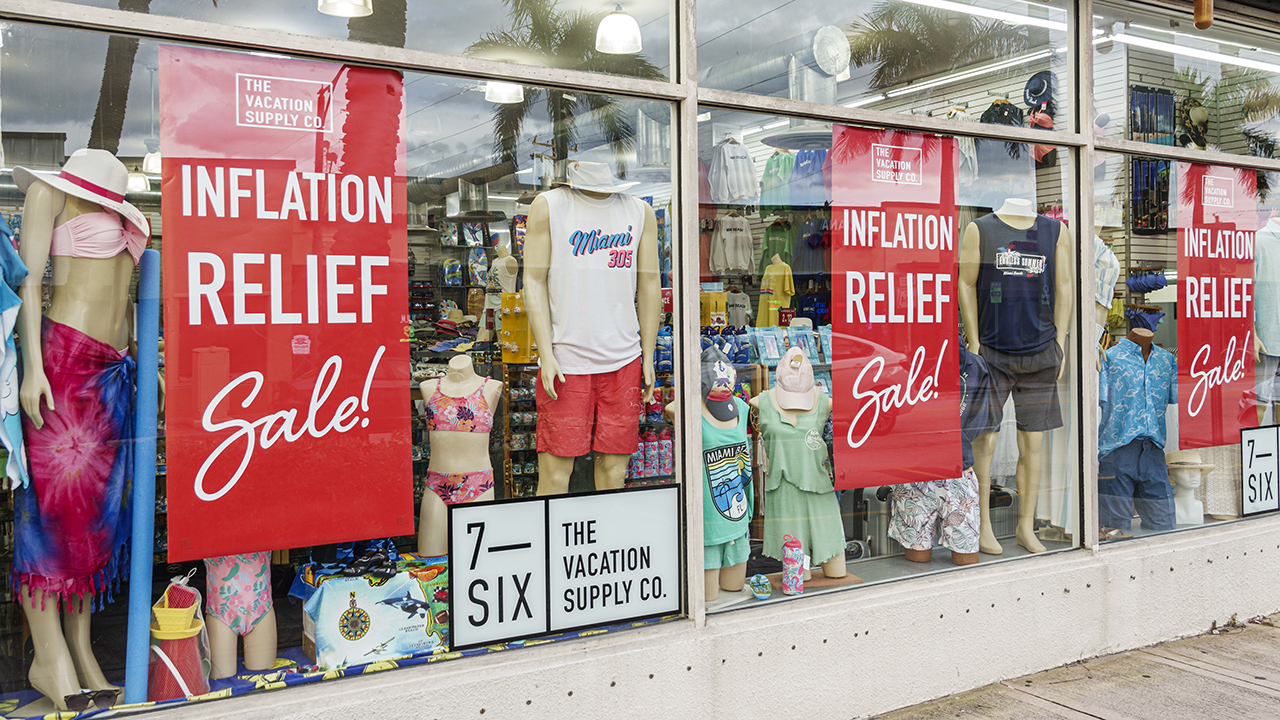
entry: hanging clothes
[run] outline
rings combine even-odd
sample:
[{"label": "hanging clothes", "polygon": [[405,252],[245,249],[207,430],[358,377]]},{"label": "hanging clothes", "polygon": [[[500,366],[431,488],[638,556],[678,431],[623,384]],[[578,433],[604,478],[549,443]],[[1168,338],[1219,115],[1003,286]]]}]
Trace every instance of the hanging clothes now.
[{"label": "hanging clothes", "polygon": [[811,281],[822,281],[829,270],[824,254],[828,238],[828,221],[824,218],[811,218],[804,221],[801,225],[792,255],[792,271],[796,280],[802,284]]},{"label": "hanging clothes", "polygon": [[775,263],[767,267],[761,280],[757,317],[757,327],[777,326],[779,319],[779,309],[790,307],[792,297],[795,295],[795,287],[790,266],[784,263]]},{"label": "hanging clothes", "polygon": [[717,145],[713,151],[708,176],[712,202],[719,204],[754,204],[758,196],[759,186],[752,157],[745,145],[729,138]]},{"label": "hanging clothes", "polygon": [[759,213],[761,217],[779,214],[790,210],[790,188],[789,183],[795,163],[795,157],[787,151],[778,151],[767,161],[761,179],[760,204]]},{"label": "hanging clothes", "polygon": [[821,207],[825,201],[825,190],[823,184],[823,166],[827,154],[827,150],[802,150],[797,153],[789,184],[791,204],[793,208],[802,207]]},{"label": "hanging clothes", "polygon": [[796,237],[795,228],[790,222],[778,221],[771,224],[765,229],[762,248],[758,263],[757,276],[763,276],[774,255],[778,255],[784,263],[791,264]]},{"label": "hanging clothes", "polygon": [[14,329],[21,301],[16,291],[29,272],[18,254],[9,225],[0,216],[0,272],[4,282],[0,286],[0,331],[5,339],[0,348],[0,442],[9,453],[4,472],[13,487],[29,485],[27,462],[19,409],[19,378],[17,370],[18,356],[14,341]]},{"label": "hanging clothes", "polygon": [[710,252],[711,256],[709,267],[712,274],[750,274],[753,269],[754,252],[750,224],[746,218],[735,214],[717,218],[710,242]]}]

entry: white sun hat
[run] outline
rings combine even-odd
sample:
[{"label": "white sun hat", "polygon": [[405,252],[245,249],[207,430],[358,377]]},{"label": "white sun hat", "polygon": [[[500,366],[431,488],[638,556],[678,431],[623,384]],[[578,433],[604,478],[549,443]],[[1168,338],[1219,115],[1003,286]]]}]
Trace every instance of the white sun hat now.
[{"label": "white sun hat", "polygon": [[74,152],[67,160],[60,172],[31,170],[23,167],[15,167],[12,172],[13,180],[22,192],[26,193],[32,182],[38,180],[67,194],[96,203],[119,214],[145,236],[150,237],[149,223],[144,214],[125,200],[125,192],[128,180],[128,171],[124,164],[108,151],[97,149],[81,149]]}]

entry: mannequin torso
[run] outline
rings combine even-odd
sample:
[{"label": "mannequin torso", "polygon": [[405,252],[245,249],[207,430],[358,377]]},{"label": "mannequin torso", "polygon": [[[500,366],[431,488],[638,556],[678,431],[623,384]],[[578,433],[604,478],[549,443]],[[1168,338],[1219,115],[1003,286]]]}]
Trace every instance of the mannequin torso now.
[{"label": "mannequin torso", "polygon": [[518,269],[518,262],[515,257],[510,254],[505,245],[498,245],[497,256],[492,266],[492,270],[498,273],[499,282],[504,293],[510,293],[515,292]]},{"label": "mannequin torso", "polygon": [[[442,473],[458,473],[484,471],[492,467],[489,455],[489,433],[448,430],[432,430],[429,434],[431,449],[429,470]],[[427,400],[437,391],[450,398],[463,398],[482,388],[482,395],[491,411],[497,408],[502,382],[485,378],[476,374],[470,356],[460,355],[450,360],[448,373],[442,378],[424,381],[420,386],[422,397]]]}]

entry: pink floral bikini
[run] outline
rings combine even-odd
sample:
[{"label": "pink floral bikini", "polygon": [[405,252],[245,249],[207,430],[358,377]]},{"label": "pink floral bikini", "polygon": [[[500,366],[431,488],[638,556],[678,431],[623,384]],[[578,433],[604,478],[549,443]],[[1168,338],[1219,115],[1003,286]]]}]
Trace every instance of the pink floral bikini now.
[{"label": "pink floral bikini", "polygon": [[[482,393],[490,378],[486,378],[475,391],[463,397],[454,397],[442,394],[437,383],[434,391],[427,401],[426,416],[426,430],[431,431],[443,431],[489,433],[493,427],[494,413]],[[474,501],[494,486],[492,468],[483,471],[464,473],[442,473],[428,470],[426,484],[447,505]]]}]

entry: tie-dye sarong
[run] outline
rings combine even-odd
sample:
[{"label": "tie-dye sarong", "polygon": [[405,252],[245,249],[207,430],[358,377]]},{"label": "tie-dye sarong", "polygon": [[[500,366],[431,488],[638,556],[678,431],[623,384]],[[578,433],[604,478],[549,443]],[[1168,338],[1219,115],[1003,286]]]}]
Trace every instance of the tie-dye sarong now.
[{"label": "tie-dye sarong", "polygon": [[42,350],[44,369],[52,390],[55,410],[42,405],[43,427],[37,430],[24,413],[23,418],[31,481],[29,488],[15,488],[15,593],[42,591],[59,603],[67,596],[94,593],[100,599],[111,590],[127,562],[127,545],[131,531],[130,503],[132,472],[134,380],[135,362],[109,345],[66,325],[44,318],[42,325]]}]

